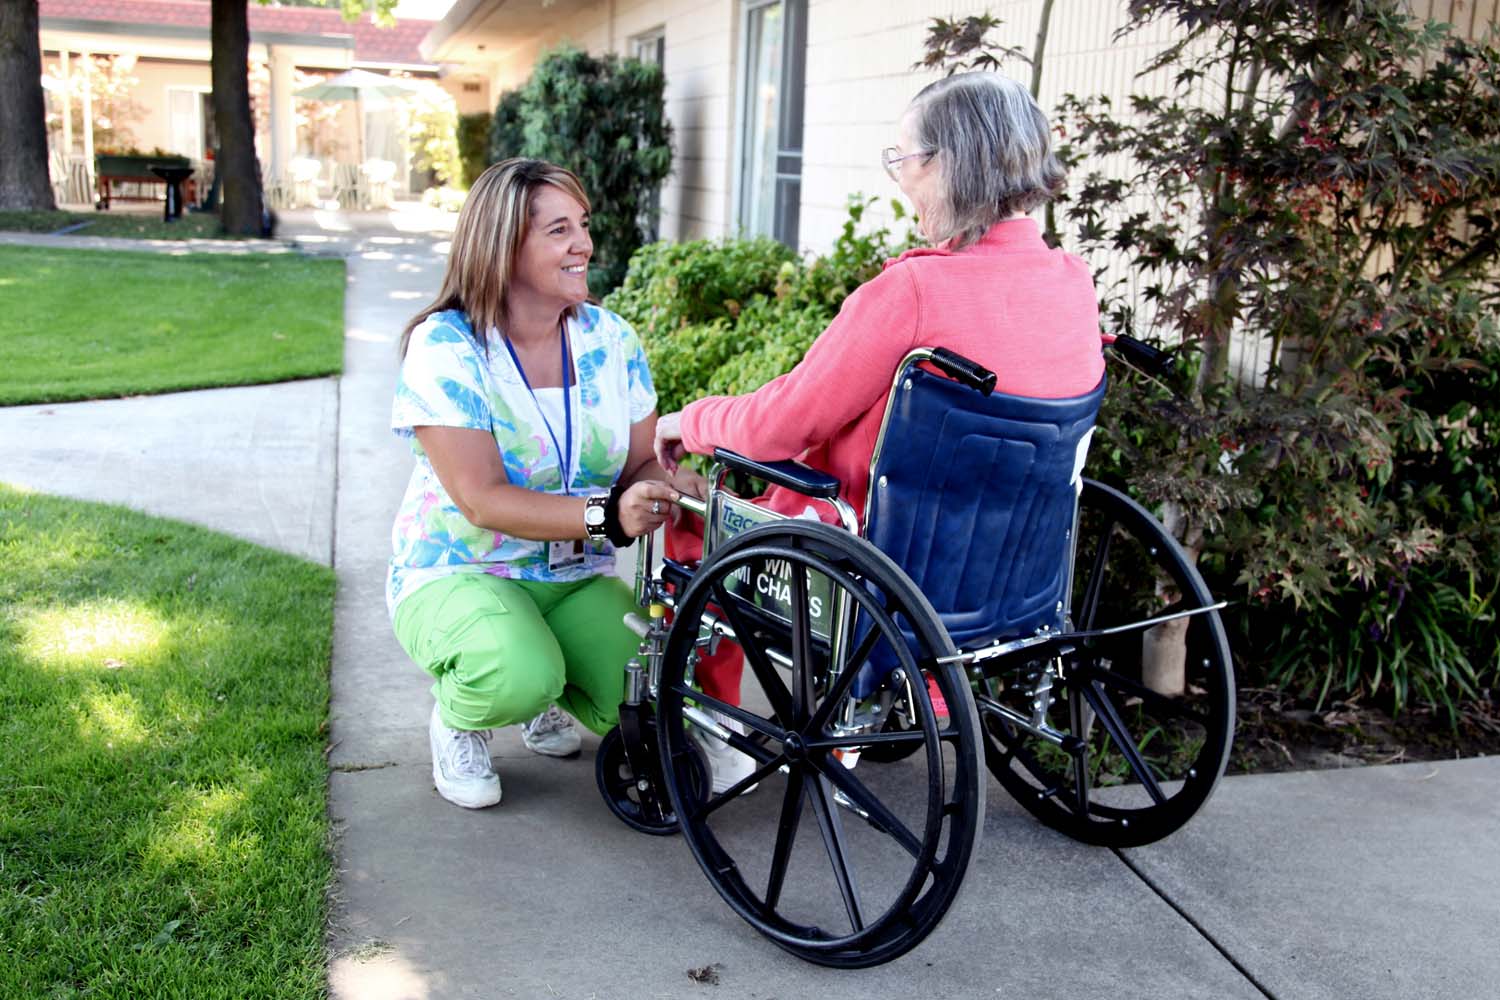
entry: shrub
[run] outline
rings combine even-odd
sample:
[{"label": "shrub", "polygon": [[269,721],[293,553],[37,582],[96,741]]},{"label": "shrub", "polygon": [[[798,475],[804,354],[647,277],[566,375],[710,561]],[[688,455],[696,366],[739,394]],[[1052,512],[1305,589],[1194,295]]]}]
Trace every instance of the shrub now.
[{"label": "shrub", "polygon": [[460,211],[467,196],[467,192],[458,188],[449,186],[427,188],[421,195],[422,204],[448,212],[455,213]]},{"label": "shrub", "polygon": [[489,130],[489,163],[495,163],[508,158],[525,155],[521,116],[524,94],[520,89],[503,93],[497,102]]},{"label": "shrub", "polygon": [[648,238],[644,217],[654,192],[671,171],[670,127],[664,113],[664,80],[660,66],[609,54],[599,58],[565,45],[544,55],[520,90],[503,96],[498,104],[491,133],[491,153],[495,160],[514,155],[535,157],[563,165],[578,175],[592,203],[591,225],[596,250],[590,270],[590,286],[599,295],[616,287],[624,277],[631,256]]},{"label": "shrub", "polygon": [[[1233,613],[1252,667],[1274,682],[1317,696],[1380,696],[1398,710],[1412,697],[1452,704],[1496,682],[1500,656],[1493,609],[1500,579],[1496,517],[1500,287],[1494,270],[1500,203],[1500,50],[1450,37],[1446,27],[1412,20],[1394,0],[1308,4],[1293,0],[1229,4],[1217,0],[1134,0],[1128,33],[1164,19],[1177,22],[1176,40],[1148,68],[1172,73],[1172,93],[1133,97],[1125,114],[1102,99],[1067,99],[1059,115],[1075,165],[1126,162],[1124,174],[1087,173],[1064,209],[1084,255],[1124,257],[1121,279],[1100,289],[1114,328],[1179,345],[1187,370],[1179,401],[1144,380],[1117,379],[1101,427],[1099,455],[1161,511],[1187,545],[1248,601]],[[1268,364],[1248,373],[1231,362],[1233,348],[1260,343]]]},{"label": "shrub", "polygon": [[488,165],[489,138],[492,116],[482,111],[458,116],[457,137],[462,176],[461,183],[463,188],[468,189]]},{"label": "shrub", "polygon": [[458,117],[454,98],[434,82],[407,80],[415,86],[408,99],[399,103],[403,124],[402,132],[407,136],[412,156],[412,170],[420,172],[430,171],[440,185],[458,183],[462,171],[457,135]]},{"label": "shrub", "polygon": [[[847,294],[878,272],[883,261],[914,244],[910,231],[897,240],[885,226],[863,234],[858,227],[872,199],[853,195],[841,235],[828,256],[803,259],[781,243],[766,238],[648,244],[633,255],[625,280],[604,302],[634,325],[646,348],[659,397],[659,412],[671,412],[704,395],[745,393],[755,389],[795,366],[835,315]],[[892,203],[898,221],[906,217],[900,203]]]}]

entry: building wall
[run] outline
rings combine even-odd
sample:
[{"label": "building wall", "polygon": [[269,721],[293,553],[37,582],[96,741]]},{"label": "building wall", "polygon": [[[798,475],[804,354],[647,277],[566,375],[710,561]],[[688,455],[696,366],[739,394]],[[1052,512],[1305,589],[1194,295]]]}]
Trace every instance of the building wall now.
[{"label": "building wall", "polygon": [[[1031,51],[1043,0],[954,4],[948,0],[809,0],[801,239],[805,249],[827,250],[842,227],[850,194],[898,195],[879,164],[879,150],[894,141],[897,120],[913,94],[940,74],[914,72],[911,67],[920,57],[931,17],[960,17],[989,10],[1005,22],[997,38]],[[551,34],[490,67],[493,96],[522,83],[540,50],[566,39],[591,51],[625,51],[630,38],[664,25],[667,114],[674,127],[674,172],[662,191],[662,236],[681,239],[730,235],[735,227],[733,204],[740,3],[726,0],[615,0],[588,5],[559,23]],[[1123,20],[1123,5],[1112,0],[1069,0],[1055,4],[1042,97],[1045,107],[1066,89],[1125,93],[1135,70],[1162,38],[1142,36],[1121,47],[1109,38]],[[1005,70],[1029,81],[1030,67],[1018,61]],[[875,218],[890,218],[890,209],[884,203],[875,208]]]},{"label": "building wall", "polygon": [[493,112],[493,104],[490,99],[490,84],[487,76],[471,73],[461,73],[442,77],[438,82],[443,89],[453,97],[459,114],[464,115],[484,112],[488,113]]},{"label": "building wall", "polygon": [[729,167],[735,21],[738,4],[725,0],[603,0],[583,7],[560,21],[546,35],[505,51],[501,57],[478,68],[487,74],[491,108],[504,92],[523,84],[543,50],[566,41],[592,52],[625,52],[631,39],[653,29],[665,27],[664,66],[666,81],[666,111],[674,130],[674,165],[662,194],[661,234],[664,238],[683,239],[722,235],[730,230],[731,173]]},{"label": "building wall", "polygon": [[[171,150],[171,131],[167,91],[169,87],[182,87],[204,92],[211,91],[210,69],[207,64],[199,63],[175,62],[141,59],[136,64],[134,76],[140,81],[133,94],[138,105],[146,109],[145,117],[138,123],[131,125],[138,147],[144,150],[156,148]],[[202,157],[202,151],[183,151],[197,160]]]},{"label": "building wall", "polygon": [[[881,196],[871,218],[890,220],[889,199],[900,195],[879,164],[879,150],[895,141],[897,121],[913,95],[941,74],[915,71],[932,17],[959,18],[988,11],[1003,22],[991,39],[1031,54],[1045,0],[809,0],[803,177],[800,234],[804,250],[825,251],[839,234],[851,193]],[[566,39],[592,52],[626,51],[629,38],[664,25],[667,116],[674,126],[674,170],[662,193],[662,236],[681,239],[730,235],[735,227],[733,200],[739,30],[742,6],[739,0],[598,0],[561,19],[550,33],[488,67],[491,100],[524,81],[541,50]],[[1127,20],[1124,0],[1058,0],[1053,5],[1038,98],[1043,109],[1053,109],[1065,93],[1104,94],[1118,101],[1134,92],[1166,92],[1168,75],[1136,76],[1151,56],[1169,43],[1174,28],[1164,21],[1118,41],[1114,36]],[[1410,0],[1415,13],[1452,22],[1461,34],[1477,37],[1500,18],[1500,0]],[[1014,59],[1001,70],[1029,84],[1032,67]]]}]

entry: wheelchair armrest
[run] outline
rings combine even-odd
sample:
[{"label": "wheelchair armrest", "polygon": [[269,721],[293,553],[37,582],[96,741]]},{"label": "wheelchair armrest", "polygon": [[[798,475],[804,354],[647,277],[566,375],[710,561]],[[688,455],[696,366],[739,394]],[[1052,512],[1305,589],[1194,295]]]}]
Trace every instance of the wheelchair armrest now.
[{"label": "wheelchair armrest", "polygon": [[837,498],[841,484],[837,478],[793,460],[769,462],[760,462],[723,448],[715,448],[713,457],[718,462],[752,476],[814,498],[830,499]]}]

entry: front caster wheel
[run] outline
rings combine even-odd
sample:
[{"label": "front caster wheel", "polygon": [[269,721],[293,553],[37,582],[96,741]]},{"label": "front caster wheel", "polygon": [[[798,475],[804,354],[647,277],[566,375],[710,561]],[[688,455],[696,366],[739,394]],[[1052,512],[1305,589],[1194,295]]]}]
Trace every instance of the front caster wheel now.
[{"label": "front caster wheel", "polygon": [[[614,815],[631,828],[650,835],[663,836],[677,833],[679,828],[677,816],[670,805],[665,788],[657,774],[638,775],[632,766],[621,730],[617,725],[603,737],[596,758],[596,781],[607,806]],[[701,800],[708,785],[706,766],[699,753],[684,756],[685,781],[695,799]],[[655,764],[654,748],[648,748],[649,759]]]},{"label": "front caster wheel", "polygon": [[[664,655],[657,719],[668,786],[688,846],[716,891],[737,914],[783,949],[807,961],[831,967],[859,969],[891,961],[917,945],[935,928],[953,903],[971,862],[982,824],[987,779],[980,761],[979,722],[963,671],[936,661],[953,653],[947,633],[921,593],[890,559],[863,539],[819,522],[787,520],[748,530],[714,552],[682,593]],[[692,801],[675,763],[699,739],[717,739],[752,759],[754,769],[737,784],[703,801]],[[742,648],[746,665],[737,707],[694,688],[690,674],[705,617]],[[882,687],[903,690],[912,719],[909,729],[883,732],[870,707],[892,701]],[[922,676],[930,672],[949,709],[948,717],[938,716]],[[893,763],[858,763],[874,747]],[[710,711],[744,729],[714,725]]]}]

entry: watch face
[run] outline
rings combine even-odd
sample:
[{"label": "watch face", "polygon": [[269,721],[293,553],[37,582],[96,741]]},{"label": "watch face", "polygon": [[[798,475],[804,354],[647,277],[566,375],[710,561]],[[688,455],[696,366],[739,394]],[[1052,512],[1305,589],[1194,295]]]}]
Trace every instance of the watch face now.
[{"label": "watch face", "polygon": [[585,513],[585,524],[591,526],[596,526],[604,524],[605,518],[604,506],[590,503],[586,508]]}]

